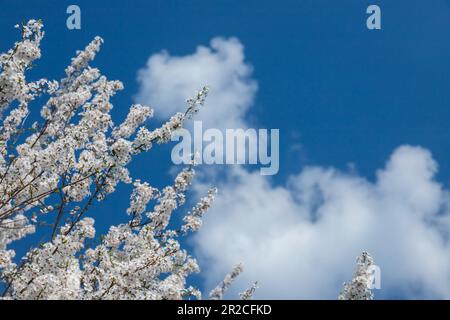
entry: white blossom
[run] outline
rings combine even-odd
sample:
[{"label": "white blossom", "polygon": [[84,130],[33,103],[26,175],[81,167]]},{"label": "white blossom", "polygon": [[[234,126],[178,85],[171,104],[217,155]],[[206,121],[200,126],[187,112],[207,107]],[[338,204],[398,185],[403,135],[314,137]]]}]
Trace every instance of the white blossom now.
[{"label": "white blossom", "polygon": [[361,255],[357,257],[357,265],[355,273],[352,280],[350,282],[344,283],[344,286],[338,298],[340,300],[373,300],[373,294],[369,286],[372,280],[372,275],[370,271],[370,267],[373,266],[373,259],[370,254],[364,251]]},{"label": "white blossom", "polygon": [[132,105],[125,121],[113,132],[113,136],[117,138],[118,137],[129,138],[144,121],[153,115],[153,111],[150,107],[144,106],[138,104],[136,105]]},{"label": "white blossom", "polygon": [[243,300],[248,300],[252,298],[254,293],[258,287],[258,283],[256,282],[254,282],[251,287],[250,287],[244,291],[245,292],[239,294],[242,301]]},{"label": "white blossom", "polygon": [[[103,40],[98,36],[74,57],[65,71],[65,77],[59,81],[43,79],[27,83],[25,73],[41,55],[40,44],[44,34],[41,21],[31,20],[21,27],[22,39],[14,44],[14,48],[0,55],[0,112],[9,110],[5,118],[0,118],[0,281],[3,299],[179,299],[202,298],[199,289],[187,285],[186,277],[200,270],[197,261],[182,247],[176,238],[199,228],[201,216],[209,207],[210,197],[203,198],[187,217],[183,231],[168,229],[173,211],[185,204],[186,192],[191,185],[195,173],[192,165],[180,172],[175,179],[174,184],[159,190],[148,183],[131,177],[127,167],[135,155],[151,149],[153,143],[164,143],[169,141],[176,130],[182,128],[184,122],[195,114],[203,104],[207,93],[206,87],[187,100],[186,112],[179,112],[159,128],[148,129],[145,122],[154,114],[150,106],[132,105],[125,120],[116,126],[110,114],[113,107],[110,99],[124,87],[120,81],[108,80],[99,70],[89,65],[99,51]],[[134,184],[127,211],[130,221],[110,227],[107,233],[96,237],[93,218],[87,216],[90,208],[113,192],[120,182]],[[30,249],[22,259],[17,260],[13,244],[36,230],[41,224],[48,225],[53,218],[52,234],[42,243]],[[40,111],[41,121],[35,121],[28,129],[26,119],[30,113],[29,104],[38,96],[47,97]]]},{"label": "white blossom", "polygon": [[218,300],[222,299],[225,293],[232,283],[239,275],[239,274],[243,272],[243,264],[239,264],[234,267],[230,273],[225,276],[224,280],[220,283],[210,292],[209,297],[212,300]]},{"label": "white blossom", "polygon": [[192,209],[183,219],[184,223],[181,229],[182,232],[193,231],[198,231],[202,225],[202,220],[203,214],[208,211],[217,193],[217,188],[214,187],[210,189],[209,188],[207,196],[203,197]]}]

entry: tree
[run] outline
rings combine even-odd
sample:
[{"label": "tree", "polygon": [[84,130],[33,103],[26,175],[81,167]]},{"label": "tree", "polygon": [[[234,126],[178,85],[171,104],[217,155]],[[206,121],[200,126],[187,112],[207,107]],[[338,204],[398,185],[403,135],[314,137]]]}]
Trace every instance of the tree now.
[{"label": "tree", "polygon": [[[194,177],[194,161],[179,173],[172,184],[160,190],[141,180],[130,176],[127,166],[135,155],[152,150],[153,145],[167,143],[174,133],[203,106],[208,90],[205,86],[186,102],[186,111],[176,114],[159,128],[150,131],[144,123],[154,114],[150,107],[138,104],[132,105],[125,120],[117,126],[109,115],[113,106],[109,99],[124,87],[121,82],[108,80],[99,70],[90,66],[104,41],[98,36],[75,56],[65,71],[65,77],[59,81],[43,79],[28,83],[25,74],[41,56],[40,45],[44,35],[42,21],[31,20],[21,26],[22,38],[8,52],[0,54],[0,294],[3,299],[169,299],[202,298],[199,289],[186,285],[186,279],[191,273],[200,271],[197,262],[180,244],[178,239],[201,228],[203,216],[212,204],[218,190],[212,187],[183,218],[176,230],[168,226],[172,213],[186,202],[186,193]],[[111,226],[108,232],[92,245],[86,246],[86,240],[95,238],[94,218],[86,216],[89,209],[96,203],[102,201],[115,191],[119,183],[132,184],[135,189],[131,192],[127,223]],[[47,241],[32,248],[17,262],[11,245],[49,222],[52,228]],[[371,260],[363,254],[354,280],[345,286],[340,298],[369,298],[364,269]],[[226,291],[243,269],[239,263],[210,294],[209,299],[221,299]],[[41,119],[27,128],[30,105],[38,97],[48,97],[40,110]],[[239,295],[243,299],[250,299],[257,287],[256,283]]]},{"label": "tree", "polygon": [[[109,99],[124,87],[120,81],[110,81],[97,69],[89,66],[104,41],[98,36],[82,51],[78,52],[65,71],[65,77],[58,82],[45,79],[27,83],[25,74],[32,66],[33,61],[41,57],[40,44],[44,36],[42,21],[31,20],[20,28],[23,36],[10,51],[0,54],[0,113],[10,112],[2,120],[0,130],[0,282],[3,286],[2,298],[11,299],[179,299],[193,297],[200,298],[200,291],[186,284],[186,276],[199,270],[196,260],[183,249],[177,239],[201,227],[203,214],[209,209],[218,190],[211,188],[183,219],[178,230],[171,230],[168,226],[172,212],[185,203],[185,194],[194,176],[194,163],[180,172],[172,185],[159,190],[140,180],[130,176],[127,166],[135,155],[149,151],[153,145],[168,142],[174,132],[182,127],[184,122],[195,114],[203,104],[208,92],[206,86],[197,93],[194,98],[188,99],[185,112],[176,114],[159,128],[148,130],[143,123],[154,114],[149,106],[132,105],[126,118],[120,125],[115,125],[109,113],[113,106]],[[85,215],[95,202],[100,202],[113,192],[119,182],[132,183],[135,189],[131,192],[127,223],[114,226],[92,247],[85,247],[86,239],[95,237],[94,219]],[[32,233],[42,224],[53,216],[52,231],[48,241],[30,250],[18,264],[14,262],[15,250],[10,248],[12,243]],[[49,96],[40,111],[42,120],[32,124],[31,129],[25,126],[30,104],[37,96]],[[152,210],[147,209],[152,200],[155,204]]]},{"label": "tree", "polygon": [[373,278],[372,277],[372,268],[374,265],[373,259],[369,253],[364,251],[361,255],[356,258],[357,264],[355,273],[353,279],[349,282],[344,284],[343,288],[338,298],[340,300],[372,300],[374,297],[372,292],[370,288]]}]

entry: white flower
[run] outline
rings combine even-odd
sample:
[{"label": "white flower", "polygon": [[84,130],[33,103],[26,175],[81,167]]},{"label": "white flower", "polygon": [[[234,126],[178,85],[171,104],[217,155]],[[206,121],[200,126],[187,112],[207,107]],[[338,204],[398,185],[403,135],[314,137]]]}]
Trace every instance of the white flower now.
[{"label": "white flower", "polygon": [[239,294],[242,300],[248,300],[252,298],[254,293],[258,287],[258,283],[256,282],[254,282],[251,287],[247,289],[242,293]]},{"label": "white flower", "polygon": [[[0,287],[4,288],[3,299],[168,299],[201,298],[200,291],[186,284],[186,277],[200,269],[197,263],[181,246],[177,238],[200,228],[203,215],[209,208],[217,191],[212,188],[185,217],[179,230],[168,229],[173,212],[185,202],[186,193],[194,177],[193,164],[179,173],[173,184],[159,190],[138,179],[133,179],[126,167],[135,155],[151,149],[153,143],[167,143],[175,131],[181,128],[185,120],[193,116],[203,104],[208,91],[206,87],[187,100],[186,112],[177,113],[159,128],[149,130],[143,125],[154,113],[148,106],[132,105],[124,122],[115,125],[110,113],[113,107],[110,100],[123,86],[120,81],[109,80],[89,64],[98,52],[103,41],[98,36],[73,58],[61,81],[42,79],[28,83],[25,73],[41,55],[40,42],[44,35],[41,21],[31,20],[22,28],[22,37],[9,52],[0,54],[0,112],[8,110],[0,125]],[[134,183],[127,212],[129,221],[118,225],[112,225],[106,233],[97,237],[90,209],[115,191],[119,182]],[[39,216],[46,214],[45,224],[54,218],[52,233],[44,242],[29,250],[18,265],[13,260],[16,254],[11,245],[31,233],[40,225]],[[31,109],[29,104],[38,97],[48,98],[40,110],[41,121],[35,121],[29,129],[24,126]],[[242,268],[238,265],[212,296],[219,299]],[[149,209],[152,199],[156,203]]]},{"label": "white flower", "polygon": [[210,292],[209,297],[212,300],[218,300],[222,299],[225,293],[232,283],[239,275],[239,274],[243,272],[243,265],[241,264],[237,264],[232,270],[229,274],[227,274],[222,282]]},{"label": "white flower", "polygon": [[370,281],[372,280],[370,270],[370,268],[373,264],[373,259],[370,254],[364,251],[361,255],[357,257],[357,267],[353,279],[349,282],[344,284],[343,290],[341,292],[338,298],[340,300],[373,300],[373,294],[369,287]]}]

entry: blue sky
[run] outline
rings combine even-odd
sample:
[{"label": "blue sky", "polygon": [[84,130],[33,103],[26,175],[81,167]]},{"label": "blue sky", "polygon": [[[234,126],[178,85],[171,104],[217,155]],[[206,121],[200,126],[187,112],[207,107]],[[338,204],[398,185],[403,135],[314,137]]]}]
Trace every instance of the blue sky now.
[{"label": "blue sky", "polygon": [[[280,171],[276,176],[267,179],[271,193],[277,186],[293,191],[288,182],[307,167],[334,168],[347,174],[349,180],[357,176],[369,183],[377,184],[376,170],[384,168],[393,151],[400,145],[419,145],[429,151],[439,167],[436,178],[445,190],[449,187],[450,174],[449,133],[450,71],[450,1],[325,1],[321,0],[299,1],[224,1],[156,1],[1,1],[0,26],[0,51],[6,51],[19,36],[13,25],[33,17],[44,19],[46,34],[42,47],[43,55],[29,77],[61,78],[65,67],[76,50],[84,47],[94,36],[99,35],[106,41],[93,64],[111,79],[120,79],[126,88],[114,98],[113,118],[122,120],[140,89],[137,74],[151,56],[165,50],[172,56],[192,55],[198,45],[208,46],[213,37],[236,37],[244,48],[245,64],[252,67],[250,78],[257,82],[258,88],[242,119],[249,127],[266,128],[280,128]],[[130,167],[133,174],[160,186],[170,183],[170,146],[164,146],[147,155],[139,157]],[[446,297],[450,286],[437,290],[424,274],[414,271],[409,279],[395,283],[380,292],[380,297]],[[97,206],[95,217],[100,229],[122,220],[128,202],[129,186],[122,186],[117,195]],[[82,30],[67,30],[65,10],[69,4],[79,4],[82,15]],[[382,30],[366,29],[366,7],[371,4],[379,5],[382,12]],[[296,293],[295,289],[288,289],[289,294],[279,294],[276,285],[271,292],[264,292],[261,297],[309,297],[308,291]],[[225,262],[200,245],[199,254],[210,270],[217,264],[208,261]],[[206,289],[217,277],[221,270],[193,280]],[[310,291],[327,298],[330,291],[340,289],[335,282],[330,290],[320,287]],[[353,261],[351,257],[346,265],[348,270],[341,282],[351,276]],[[384,256],[381,245],[374,245],[375,255]],[[410,288],[415,278],[425,283],[417,288]],[[406,156],[426,157],[419,149]],[[359,253],[347,250],[348,258]],[[158,118],[151,124],[156,126],[162,119]],[[234,199],[232,194],[225,192],[227,198]]]}]

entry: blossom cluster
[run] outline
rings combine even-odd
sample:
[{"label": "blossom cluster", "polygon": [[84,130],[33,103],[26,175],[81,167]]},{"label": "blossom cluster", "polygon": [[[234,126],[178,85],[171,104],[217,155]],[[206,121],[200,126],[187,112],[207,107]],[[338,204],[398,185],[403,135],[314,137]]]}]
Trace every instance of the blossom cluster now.
[{"label": "blossom cluster", "polygon": [[[177,175],[173,184],[160,190],[143,181],[132,177],[127,166],[135,155],[150,150],[153,143],[165,143],[203,106],[208,90],[205,86],[187,101],[186,111],[178,113],[160,127],[152,130],[147,127],[147,120],[153,116],[153,109],[143,105],[132,105],[125,120],[118,124],[114,123],[110,113],[113,107],[110,99],[124,87],[120,81],[109,80],[96,68],[90,66],[104,41],[98,36],[73,58],[60,82],[43,79],[27,83],[26,72],[41,55],[40,44],[44,36],[42,21],[31,20],[21,27],[22,37],[9,52],[0,54],[0,112],[5,115],[0,118],[0,282],[1,296],[5,299],[167,299],[202,298],[199,290],[187,284],[186,278],[192,273],[200,271],[197,262],[180,244],[178,238],[200,228],[202,217],[211,206],[217,192],[214,187],[186,215],[178,228],[170,229],[172,213],[186,202],[186,193],[195,177],[194,164],[183,170]],[[109,228],[108,232],[100,237],[96,236],[93,218],[87,215],[91,207],[113,193],[120,182],[134,185],[127,211],[129,221]],[[31,249],[20,260],[11,244],[45,226],[51,226],[52,231],[47,240]],[[38,96],[48,96],[40,111],[41,120],[28,125],[26,120],[31,112],[30,103]]]},{"label": "blossom cluster", "polygon": [[345,283],[341,292],[338,298],[340,300],[372,300],[374,297],[372,292],[370,286],[372,279],[371,267],[375,265],[372,256],[368,252],[364,251],[361,255],[357,257],[357,265],[355,273],[353,279],[349,282]]},{"label": "blossom cluster", "polygon": [[235,280],[243,271],[243,265],[241,264],[237,264],[231,271],[230,273],[226,275],[222,282],[220,283],[210,292],[209,297],[212,300],[218,300],[222,299],[226,291]]}]

